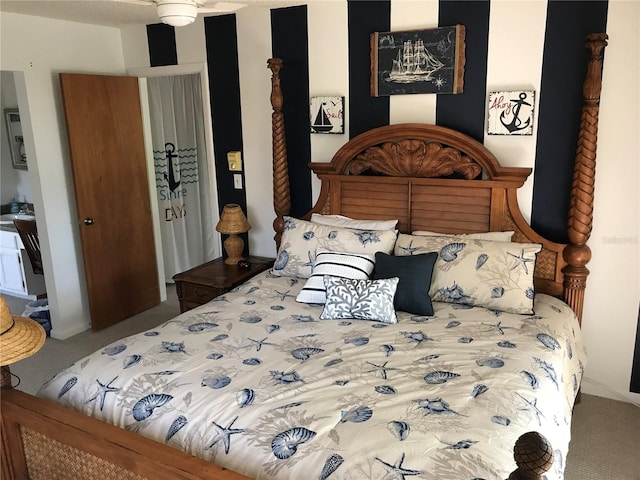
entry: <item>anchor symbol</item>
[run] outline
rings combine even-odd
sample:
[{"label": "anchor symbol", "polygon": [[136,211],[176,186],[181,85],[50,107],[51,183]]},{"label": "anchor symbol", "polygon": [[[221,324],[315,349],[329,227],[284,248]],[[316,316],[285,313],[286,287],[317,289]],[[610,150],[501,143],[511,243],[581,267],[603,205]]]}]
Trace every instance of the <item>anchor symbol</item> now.
[{"label": "anchor symbol", "polygon": [[513,118],[508,125],[504,120],[506,116],[504,110],[500,116],[500,120],[504,127],[511,133],[528,128],[530,124],[531,118],[528,118],[524,124],[519,117],[519,113],[522,106],[523,105],[531,106],[531,104],[525,101],[527,94],[523,92],[519,94],[519,100],[510,100],[515,104],[513,108]]},{"label": "anchor symbol", "polygon": [[168,181],[170,191],[174,192],[180,184],[180,180],[175,180],[174,168],[172,159],[178,156],[173,153],[175,150],[175,146],[171,143],[166,143],[165,145],[168,169],[168,173],[163,173],[164,178]]}]

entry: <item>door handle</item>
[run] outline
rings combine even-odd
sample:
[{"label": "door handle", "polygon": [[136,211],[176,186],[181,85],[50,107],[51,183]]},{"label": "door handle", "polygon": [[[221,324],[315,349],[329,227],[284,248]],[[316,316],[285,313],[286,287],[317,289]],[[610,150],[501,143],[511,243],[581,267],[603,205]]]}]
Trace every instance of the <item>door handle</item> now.
[{"label": "door handle", "polygon": [[85,225],[89,226],[94,224],[94,219],[92,218],[86,217],[88,218],[85,218],[83,222],[84,222]]}]

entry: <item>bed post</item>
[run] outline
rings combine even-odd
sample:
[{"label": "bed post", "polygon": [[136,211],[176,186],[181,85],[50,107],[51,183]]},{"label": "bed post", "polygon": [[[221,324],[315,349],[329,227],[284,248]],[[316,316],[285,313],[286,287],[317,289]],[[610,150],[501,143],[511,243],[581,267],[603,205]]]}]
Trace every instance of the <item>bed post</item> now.
[{"label": "bed post", "polygon": [[591,52],[583,87],[584,103],[582,111],[571,192],[568,226],[568,243],[563,252],[563,257],[567,264],[563,269],[563,298],[572,308],[576,314],[580,325],[582,320],[584,292],[589,271],[586,267],[591,258],[591,251],[587,244],[592,228],[595,173],[599,104],[602,82],[602,52],[607,43],[608,36],[604,33],[595,33],[587,36],[586,46]]},{"label": "bed post", "polygon": [[280,85],[280,78],[279,74],[283,61],[278,58],[272,58],[267,61],[268,67],[272,72],[272,88],[270,98],[273,110],[272,117],[273,171],[273,202],[276,215],[273,224],[275,234],[276,248],[279,249],[281,237],[284,227],[283,215],[289,215],[291,206],[286,143],[284,125],[284,117],[282,111],[283,101],[283,97]]}]

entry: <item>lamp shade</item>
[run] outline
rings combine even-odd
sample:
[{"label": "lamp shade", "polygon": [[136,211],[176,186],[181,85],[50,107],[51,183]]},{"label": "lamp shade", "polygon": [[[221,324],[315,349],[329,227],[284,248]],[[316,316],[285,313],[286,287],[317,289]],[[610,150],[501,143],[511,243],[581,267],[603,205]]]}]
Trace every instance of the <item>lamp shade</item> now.
[{"label": "lamp shade", "polygon": [[235,234],[244,233],[250,230],[251,226],[247,220],[241,208],[238,204],[227,204],[223,209],[220,219],[216,227],[217,231],[224,234]]}]

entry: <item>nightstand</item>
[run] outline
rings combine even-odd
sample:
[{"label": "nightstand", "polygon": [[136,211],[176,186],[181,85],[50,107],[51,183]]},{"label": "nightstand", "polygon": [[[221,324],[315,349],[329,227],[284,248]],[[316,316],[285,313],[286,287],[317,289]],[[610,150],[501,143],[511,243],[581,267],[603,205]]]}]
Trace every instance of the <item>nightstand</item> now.
[{"label": "nightstand", "polygon": [[236,265],[227,265],[221,257],[173,276],[176,286],[176,290],[180,303],[181,313],[203,304],[214,298],[227,292],[258,274],[272,267],[274,260],[269,258],[250,256],[246,259],[250,264],[249,268],[243,270]]}]

